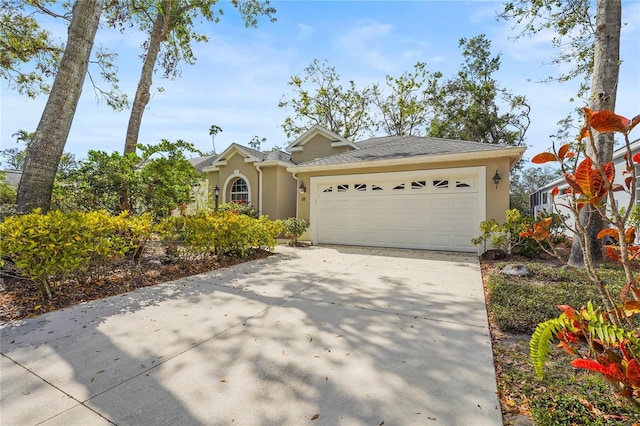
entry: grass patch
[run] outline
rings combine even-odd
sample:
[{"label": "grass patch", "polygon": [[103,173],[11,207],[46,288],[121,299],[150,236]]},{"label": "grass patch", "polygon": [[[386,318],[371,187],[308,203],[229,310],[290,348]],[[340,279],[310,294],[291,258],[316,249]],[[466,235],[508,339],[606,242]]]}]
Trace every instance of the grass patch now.
[{"label": "grass patch", "polygon": [[[535,374],[529,358],[528,340],[538,323],[556,317],[561,313],[556,305],[567,304],[578,308],[591,300],[596,305],[601,305],[600,296],[583,271],[551,264],[528,262],[527,267],[532,274],[522,277],[506,276],[498,271],[507,263],[496,264],[497,268],[487,276],[488,307],[492,323],[505,335],[494,341],[494,354],[498,379],[498,388],[504,412],[517,415],[518,413],[532,416],[536,425],[629,425],[640,422],[640,413],[624,399],[616,397],[609,383],[600,375],[582,370],[575,369],[569,365],[570,357],[556,347],[546,364],[544,380],[539,380]],[[613,295],[617,295],[625,280],[623,271],[619,268],[603,267],[600,271],[602,277],[608,284]],[[505,416],[505,424],[512,424],[513,416]]]},{"label": "grass patch", "polygon": [[[488,280],[489,298],[491,302],[491,311],[495,322],[503,332],[532,334],[537,324],[546,320],[557,317],[561,312],[556,306],[561,305],[570,305],[576,308],[586,305],[588,301],[592,301],[596,306],[602,304],[600,295],[595,287],[589,280],[584,271],[571,268],[548,264],[531,262],[526,264],[531,274],[523,277],[508,276],[497,272],[491,274]],[[611,285],[612,294],[617,294],[624,282],[624,273],[620,270],[602,268],[601,272],[605,281]],[[498,264],[499,269],[506,264]]]}]

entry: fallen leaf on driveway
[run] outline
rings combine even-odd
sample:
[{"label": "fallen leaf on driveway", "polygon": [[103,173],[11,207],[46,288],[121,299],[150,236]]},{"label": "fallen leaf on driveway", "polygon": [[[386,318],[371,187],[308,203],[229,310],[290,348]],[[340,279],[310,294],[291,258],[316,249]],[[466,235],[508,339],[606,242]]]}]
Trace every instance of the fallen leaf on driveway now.
[{"label": "fallen leaf on driveway", "polygon": [[311,418],[311,420],[317,420],[315,419],[319,418],[319,414],[314,414]]},{"label": "fallen leaf on driveway", "polygon": [[227,383],[227,380],[224,378],[223,378],[219,380],[221,381],[219,382],[223,383]]}]

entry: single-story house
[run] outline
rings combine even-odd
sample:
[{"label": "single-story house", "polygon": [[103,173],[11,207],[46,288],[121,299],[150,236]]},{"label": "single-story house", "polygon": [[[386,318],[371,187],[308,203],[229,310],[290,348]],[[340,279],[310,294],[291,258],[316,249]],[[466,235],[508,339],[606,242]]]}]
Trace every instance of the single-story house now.
[{"label": "single-story house", "polygon": [[[542,212],[551,212],[560,214],[568,217],[567,224],[569,227],[573,227],[573,216],[567,206],[570,195],[564,193],[569,187],[564,178],[560,178],[541,187],[536,191],[530,195],[530,212],[533,217],[537,217]],[[616,149],[613,153],[612,159],[615,170],[615,175],[614,182],[623,184],[626,177],[623,173],[626,169],[626,163],[624,157],[626,153],[626,146]],[[627,207],[631,196],[626,191],[617,191],[613,193],[616,204],[616,208]],[[640,139],[631,142],[630,147],[632,156],[640,152]],[[640,207],[640,178],[637,177],[635,204]],[[557,187],[559,190],[558,194],[555,198],[555,207],[550,193]],[[640,176],[640,167],[636,166],[636,176]]]},{"label": "single-story house", "polygon": [[411,136],[387,136],[352,142],[322,127],[316,125],[290,144],[286,152],[275,151],[265,153],[233,143],[213,161],[212,165],[203,169],[207,175],[209,190],[218,186],[220,202],[237,201],[250,202],[261,213],[276,219],[294,217],[311,221],[309,231],[303,237],[315,244],[340,244],[478,252],[469,240],[479,234],[479,223],[490,218],[503,222],[509,205],[509,173],[527,148],[496,145],[467,141]]}]

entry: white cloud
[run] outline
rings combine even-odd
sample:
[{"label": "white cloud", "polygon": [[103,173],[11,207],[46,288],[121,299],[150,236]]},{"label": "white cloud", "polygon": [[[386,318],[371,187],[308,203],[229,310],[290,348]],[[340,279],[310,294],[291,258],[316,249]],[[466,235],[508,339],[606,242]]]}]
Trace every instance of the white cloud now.
[{"label": "white cloud", "polygon": [[298,23],[297,26],[298,30],[298,34],[297,36],[298,40],[300,40],[305,39],[310,37],[314,34],[315,30],[315,28],[311,26],[302,23]]},{"label": "white cloud", "polygon": [[365,65],[387,72],[397,71],[398,65],[392,57],[381,52],[385,45],[384,40],[393,31],[393,26],[374,22],[368,22],[347,31],[344,35],[339,37],[336,41],[339,46],[345,50],[354,58],[360,61],[364,61]]}]

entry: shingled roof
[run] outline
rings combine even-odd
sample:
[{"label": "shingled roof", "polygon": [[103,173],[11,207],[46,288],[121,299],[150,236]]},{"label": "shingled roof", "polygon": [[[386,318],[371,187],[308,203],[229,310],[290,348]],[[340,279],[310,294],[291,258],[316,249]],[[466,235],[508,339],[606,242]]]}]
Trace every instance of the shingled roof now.
[{"label": "shingled roof", "polygon": [[507,146],[468,141],[414,136],[386,136],[373,138],[354,143],[359,148],[331,156],[317,159],[299,164],[297,166],[316,166],[355,163],[380,160],[399,159],[408,157],[431,156],[450,154],[458,154],[504,150]]},{"label": "shingled roof", "polygon": [[202,172],[204,167],[212,166],[210,165],[215,161],[216,157],[215,155],[209,155],[207,156],[197,157],[193,158],[189,158],[188,160],[193,167],[199,172]]},{"label": "shingled roof", "polygon": [[277,150],[263,152],[246,146],[235,143],[233,143],[212,161],[205,166],[203,171],[210,171],[217,167],[219,163],[226,161],[228,157],[234,150],[239,152],[243,155],[251,157],[252,161],[268,163],[273,162],[279,162],[293,165],[290,154]]}]

